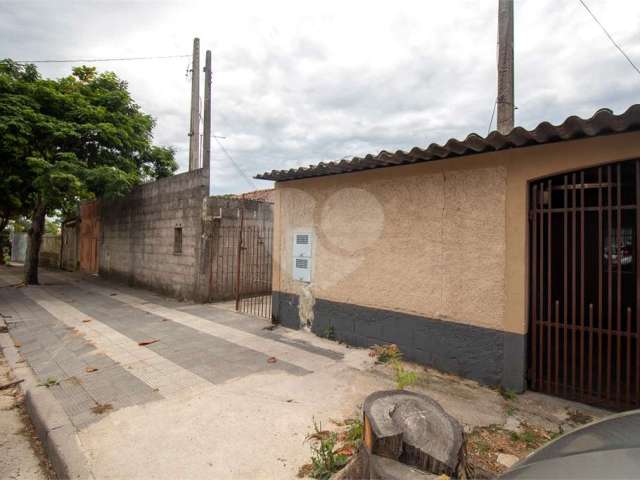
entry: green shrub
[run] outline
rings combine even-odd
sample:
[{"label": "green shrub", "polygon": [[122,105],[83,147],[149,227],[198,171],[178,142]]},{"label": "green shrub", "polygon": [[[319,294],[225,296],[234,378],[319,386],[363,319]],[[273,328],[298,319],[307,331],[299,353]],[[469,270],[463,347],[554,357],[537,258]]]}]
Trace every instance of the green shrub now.
[{"label": "green shrub", "polygon": [[316,423],[314,418],[313,424],[314,426],[314,433],[310,434],[306,439],[312,441],[311,446],[312,453],[311,456],[311,468],[309,474],[312,478],[323,480],[328,480],[332,475],[343,467],[348,462],[349,458],[347,455],[337,453],[335,449],[337,442],[337,434],[334,432],[323,431],[321,424]]},{"label": "green shrub", "polygon": [[397,389],[402,390],[407,387],[413,385],[417,380],[417,376],[416,372],[405,369],[400,360],[396,359],[391,362],[395,372],[395,376],[396,384]]},{"label": "green shrub", "polygon": [[359,446],[362,441],[363,437],[363,425],[362,420],[358,419],[354,419],[350,421],[349,426],[346,432],[345,440],[350,443],[354,446]]},{"label": "green shrub", "polygon": [[377,362],[382,363],[387,363],[402,359],[402,354],[396,344],[386,344],[384,345],[375,345],[371,347],[371,356],[377,357]]},{"label": "green shrub", "polygon": [[335,328],[331,325],[324,329],[322,336],[323,337],[330,340],[335,341],[336,339]]}]

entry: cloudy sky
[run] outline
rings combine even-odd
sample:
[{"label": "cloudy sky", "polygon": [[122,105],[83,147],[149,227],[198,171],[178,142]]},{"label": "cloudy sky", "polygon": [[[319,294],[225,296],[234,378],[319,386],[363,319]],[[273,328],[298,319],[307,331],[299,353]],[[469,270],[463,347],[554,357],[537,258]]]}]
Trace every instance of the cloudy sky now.
[{"label": "cloudy sky", "polygon": [[[23,60],[130,57],[189,54],[193,36],[200,36],[202,51],[212,49],[214,66],[214,134],[227,138],[218,140],[249,178],[260,172],[391,150],[438,143],[473,132],[486,134],[496,93],[496,54],[497,0],[301,1],[89,1],[0,1],[0,56]],[[597,108],[608,107],[619,113],[640,100],[640,77],[612,45],[577,0],[515,0],[516,124],[531,128],[544,119],[558,124],[568,115],[590,116]],[[188,58],[164,60],[96,63],[100,70],[112,70],[128,81],[135,100],[156,119],[155,142],[175,146],[182,171],[187,166],[190,84],[185,75]],[[640,63],[640,3],[636,0],[586,0],[595,14],[636,63]],[[213,144],[214,194],[270,187],[270,182],[244,179],[214,140]],[[71,64],[40,64],[40,70],[45,76],[58,77],[70,73]]]}]

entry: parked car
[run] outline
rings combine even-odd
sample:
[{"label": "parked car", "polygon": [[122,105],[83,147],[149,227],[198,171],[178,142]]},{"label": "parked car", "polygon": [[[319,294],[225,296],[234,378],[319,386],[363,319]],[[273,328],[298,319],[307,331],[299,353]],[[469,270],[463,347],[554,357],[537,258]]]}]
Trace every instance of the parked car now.
[{"label": "parked car", "polygon": [[640,478],[640,410],[634,410],[629,412],[613,415],[606,418],[589,424],[560,436],[531,454],[499,477],[503,479],[631,479]]}]

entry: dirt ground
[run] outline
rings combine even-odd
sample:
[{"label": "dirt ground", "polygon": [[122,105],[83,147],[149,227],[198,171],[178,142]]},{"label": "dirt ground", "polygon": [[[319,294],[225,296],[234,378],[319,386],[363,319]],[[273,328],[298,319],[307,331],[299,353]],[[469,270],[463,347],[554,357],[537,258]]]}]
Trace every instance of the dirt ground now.
[{"label": "dirt ground", "polygon": [[[0,479],[30,479],[38,480],[55,479],[55,475],[47,461],[23,404],[23,400],[19,394],[16,387],[0,390]],[[15,380],[9,374],[9,367],[0,349],[0,386]]]}]

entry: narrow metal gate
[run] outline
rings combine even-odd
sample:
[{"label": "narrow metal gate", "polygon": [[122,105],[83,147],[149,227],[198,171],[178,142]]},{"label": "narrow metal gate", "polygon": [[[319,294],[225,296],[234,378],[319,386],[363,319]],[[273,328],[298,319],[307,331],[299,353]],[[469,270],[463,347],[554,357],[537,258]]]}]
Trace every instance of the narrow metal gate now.
[{"label": "narrow metal gate", "polygon": [[640,283],[638,279],[638,242],[640,227],[640,161],[632,160],[560,175],[536,181],[530,185],[530,255],[529,358],[528,381],[531,389],[584,402],[621,409],[638,407],[640,403],[640,368],[639,327]]},{"label": "narrow metal gate", "polygon": [[212,237],[212,260],[210,286],[210,296],[212,301],[225,302],[233,301],[233,306],[236,310],[247,314],[272,319],[272,252],[273,232],[272,223],[254,219],[245,219],[244,206],[240,209],[238,223],[223,226],[219,225],[215,227]]},{"label": "narrow metal gate", "polygon": [[99,259],[98,244],[100,232],[100,221],[97,201],[82,203],[80,206],[80,232],[79,259],[80,269],[88,273],[97,273],[99,269]]},{"label": "narrow metal gate", "polygon": [[237,259],[237,265],[236,310],[248,314],[271,319],[272,313],[272,227],[248,226],[240,229],[240,240]]}]

